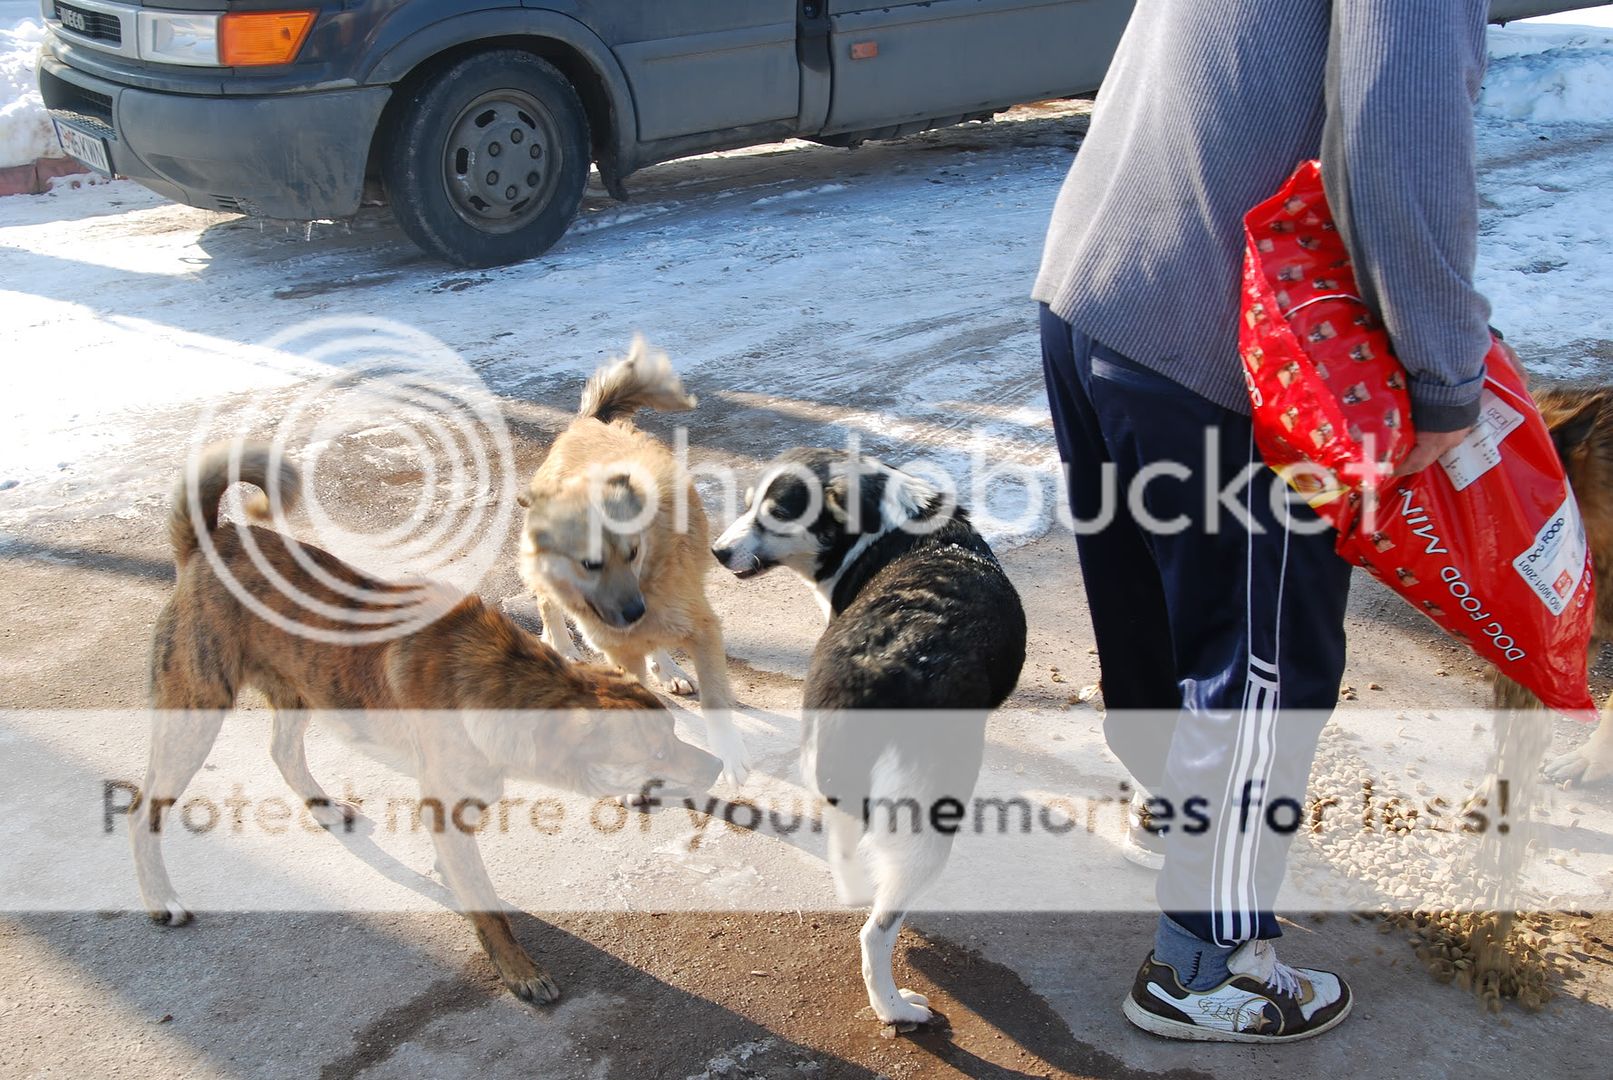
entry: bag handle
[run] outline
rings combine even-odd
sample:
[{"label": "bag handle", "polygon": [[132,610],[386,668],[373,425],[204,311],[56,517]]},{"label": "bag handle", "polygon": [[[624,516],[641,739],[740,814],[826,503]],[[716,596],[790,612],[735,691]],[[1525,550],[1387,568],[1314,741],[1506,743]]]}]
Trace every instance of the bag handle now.
[{"label": "bag handle", "polygon": [[1349,301],[1360,304],[1370,310],[1370,305],[1361,297],[1351,294],[1334,293],[1318,295],[1302,302],[1282,313],[1283,319],[1289,319],[1296,313],[1318,303],[1329,301]]}]

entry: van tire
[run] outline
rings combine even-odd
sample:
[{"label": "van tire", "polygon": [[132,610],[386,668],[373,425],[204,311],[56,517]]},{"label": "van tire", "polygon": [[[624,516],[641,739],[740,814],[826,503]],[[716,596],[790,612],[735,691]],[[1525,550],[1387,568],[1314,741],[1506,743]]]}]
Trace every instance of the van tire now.
[{"label": "van tire", "polygon": [[541,58],[519,50],[504,49],[467,55],[406,90],[381,162],[382,179],[397,222],[410,239],[427,252],[462,266],[481,267],[511,263],[541,255],[563,235],[579,206],[590,170],[590,136],[585,110],[577,92],[558,69]]}]

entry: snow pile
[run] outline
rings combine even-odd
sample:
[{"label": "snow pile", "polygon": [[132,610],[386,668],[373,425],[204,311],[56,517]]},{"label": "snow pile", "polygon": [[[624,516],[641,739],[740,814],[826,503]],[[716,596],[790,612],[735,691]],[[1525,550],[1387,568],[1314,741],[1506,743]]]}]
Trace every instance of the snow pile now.
[{"label": "snow pile", "polygon": [[1489,66],[1478,108],[1480,117],[1538,123],[1613,123],[1613,29],[1578,26],[1532,25],[1489,29]]},{"label": "snow pile", "polygon": [[0,168],[29,164],[40,157],[61,155],[39,93],[34,69],[37,53],[45,33],[43,23],[36,19],[0,22]]}]

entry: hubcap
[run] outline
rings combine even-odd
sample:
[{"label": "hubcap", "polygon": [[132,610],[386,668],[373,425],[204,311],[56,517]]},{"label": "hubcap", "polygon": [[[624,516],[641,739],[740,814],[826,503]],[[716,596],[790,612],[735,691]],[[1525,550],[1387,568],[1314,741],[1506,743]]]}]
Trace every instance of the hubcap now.
[{"label": "hubcap", "polygon": [[558,129],[548,111],[531,95],[517,89],[499,89],[483,94],[463,109],[451,127],[444,151],[444,178],[451,203],[459,217],[483,232],[510,232],[527,224],[547,206],[559,177]]}]

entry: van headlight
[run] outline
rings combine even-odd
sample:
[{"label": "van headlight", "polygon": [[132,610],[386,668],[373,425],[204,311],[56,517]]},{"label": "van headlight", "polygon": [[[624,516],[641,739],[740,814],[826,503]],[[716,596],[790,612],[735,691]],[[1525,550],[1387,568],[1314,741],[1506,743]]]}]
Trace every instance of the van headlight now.
[{"label": "van headlight", "polygon": [[138,54],[143,59],[156,62],[195,66],[219,66],[219,15],[213,14],[141,10],[138,14]]},{"label": "van headlight", "polygon": [[294,62],[314,23],[316,10],[297,10],[216,14],[140,10],[137,15],[138,55],[143,60],[182,65],[224,67],[272,66]]}]

